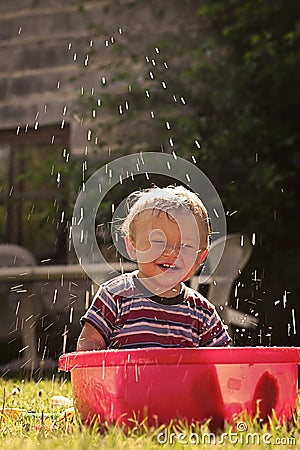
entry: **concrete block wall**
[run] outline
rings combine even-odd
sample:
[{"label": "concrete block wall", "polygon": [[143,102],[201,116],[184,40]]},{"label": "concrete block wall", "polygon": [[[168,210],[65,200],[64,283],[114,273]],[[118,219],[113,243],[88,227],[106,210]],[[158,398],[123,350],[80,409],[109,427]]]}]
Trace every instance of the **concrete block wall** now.
[{"label": "concrete block wall", "polygon": [[[184,33],[191,33],[197,22],[195,12],[197,6],[192,0],[156,1],[112,0],[83,1],[85,14],[81,13],[73,0],[21,0],[1,0],[0,5],[0,130],[14,129],[18,127],[33,126],[38,122],[38,126],[58,124],[64,119],[71,123],[71,151],[79,153],[88,145],[85,123],[80,120],[80,113],[76,115],[78,98],[82,89],[88,90],[98,86],[102,76],[112,78],[112,64],[121,64],[138,78],[142,76],[139,62],[134,63],[134,53],[140,57],[150,43],[175,30],[182,30],[184,40]],[[111,47],[106,46],[107,40],[114,36],[120,39],[119,29],[124,31],[122,38],[124,46],[128,48],[128,53],[121,56]],[[91,49],[91,35],[94,43]]]}]

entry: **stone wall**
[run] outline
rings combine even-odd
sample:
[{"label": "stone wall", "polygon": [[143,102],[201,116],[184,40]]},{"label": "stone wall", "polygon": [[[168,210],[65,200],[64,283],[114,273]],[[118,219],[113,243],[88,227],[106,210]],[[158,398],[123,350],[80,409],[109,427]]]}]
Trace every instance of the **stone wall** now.
[{"label": "stone wall", "polygon": [[[178,0],[174,1],[133,1],[125,0],[107,1],[103,0],[82,2],[84,6],[84,14],[73,0],[21,0],[1,0],[0,5],[0,130],[14,129],[18,127],[52,125],[67,121],[71,124],[70,146],[73,152],[80,153],[88,143],[85,123],[77,110],[77,102],[83,90],[87,91],[98,87],[102,77],[112,78],[112,64],[122,64],[137,79],[141,76],[139,58],[134,59],[135,55],[141,57],[147,46],[171,32],[182,31],[182,40],[186,33],[191,33],[197,22],[195,11],[199,2]],[[113,39],[122,39],[122,45],[126,51],[121,55],[113,49]]]}]

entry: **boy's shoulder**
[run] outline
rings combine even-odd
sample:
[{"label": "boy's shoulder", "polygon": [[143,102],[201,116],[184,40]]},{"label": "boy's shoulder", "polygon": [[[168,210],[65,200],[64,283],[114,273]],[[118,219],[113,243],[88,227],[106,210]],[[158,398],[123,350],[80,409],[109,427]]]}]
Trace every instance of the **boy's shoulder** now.
[{"label": "boy's shoulder", "polygon": [[108,280],[101,284],[101,288],[105,289],[108,292],[112,295],[127,294],[132,294],[135,289],[135,285],[133,280],[134,274],[136,272],[129,272],[131,273],[127,273],[121,274],[109,280]]},{"label": "boy's shoulder", "polygon": [[187,286],[185,286],[185,300],[191,303],[194,303],[198,308],[202,308],[212,313],[215,311],[215,307],[212,302],[211,302],[200,293],[197,291]]}]

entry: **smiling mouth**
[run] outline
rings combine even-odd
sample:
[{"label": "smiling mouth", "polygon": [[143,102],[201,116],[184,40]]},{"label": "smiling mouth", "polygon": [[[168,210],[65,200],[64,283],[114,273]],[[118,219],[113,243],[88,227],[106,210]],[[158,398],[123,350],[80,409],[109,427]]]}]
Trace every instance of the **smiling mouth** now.
[{"label": "smiling mouth", "polygon": [[157,264],[160,268],[162,270],[176,270],[179,268],[175,266],[175,265],[167,263],[160,263],[162,264]]}]

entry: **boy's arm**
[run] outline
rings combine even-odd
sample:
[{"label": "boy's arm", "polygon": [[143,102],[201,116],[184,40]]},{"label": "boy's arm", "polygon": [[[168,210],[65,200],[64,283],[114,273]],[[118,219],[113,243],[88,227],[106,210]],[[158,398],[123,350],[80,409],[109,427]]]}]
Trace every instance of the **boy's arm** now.
[{"label": "boy's arm", "polygon": [[96,328],[87,322],[85,322],[82,330],[77,342],[77,346],[76,350],[78,351],[97,350],[101,350],[106,348],[106,344],[104,339],[100,333],[96,330]]},{"label": "boy's arm", "polygon": [[227,328],[223,323],[214,306],[210,311],[211,315],[206,318],[204,331],[201,336],[200,346],[209,346],[224,347],[229,346],[232,342],[231,338],[228,333]]}]

